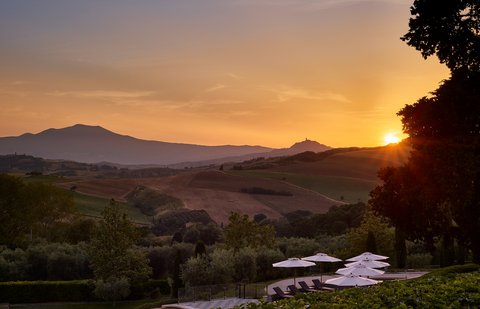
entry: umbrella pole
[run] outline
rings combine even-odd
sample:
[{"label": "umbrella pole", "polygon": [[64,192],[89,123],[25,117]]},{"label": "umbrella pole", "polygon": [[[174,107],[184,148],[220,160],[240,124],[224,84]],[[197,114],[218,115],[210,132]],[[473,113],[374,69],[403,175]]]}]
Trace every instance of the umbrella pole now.
[{"label": "umbrella pole", "polygon": [[322,277],[323,271],[323,265],[324,264],[320,263],[320,282],[323,283],[323,275]]}]

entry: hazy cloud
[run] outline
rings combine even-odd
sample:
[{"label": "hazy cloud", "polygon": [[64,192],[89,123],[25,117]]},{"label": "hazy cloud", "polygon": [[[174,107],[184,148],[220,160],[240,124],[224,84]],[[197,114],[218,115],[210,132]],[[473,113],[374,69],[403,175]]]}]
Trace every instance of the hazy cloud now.
[{"label": "hazy cloud", "polygon": [[211,87],[206,89],[205,91],[207,92],[211,92],[226,88],[227,86],[223,84],[217,84]]},{"label": "hazy cloud", "polygon": [[270,88],[269,91],[275,93],[279,102],[283,102],[288,101],[294,99],[300,99],[320,101],[334,101],[342,103],[351,103],[351,101],[342,94],[338,93],[330,92],[317,92],[309,91],[304,89],[284,86],[277,88]]},{"label": "hazy cloud", "polygon": [[90,91],[58,91],[47,93],[47,95],[61,97],[68,96],[88,98],[116,99],[127,98],[125,99],[138,98],[143,98],[150,97],[156,93],[152,91],[121,91],[99,90],[92,90]]}]

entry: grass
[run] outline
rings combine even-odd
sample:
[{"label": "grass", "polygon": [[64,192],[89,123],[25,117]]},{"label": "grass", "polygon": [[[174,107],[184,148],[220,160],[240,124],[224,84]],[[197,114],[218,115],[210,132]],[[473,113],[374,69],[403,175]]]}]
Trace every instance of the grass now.
[{"label": "grass", "polygon": [[[105,207],[109,204],[110,200],[105,198],[82,194],[77,192],[72,192],[74,200],[75,205],[78,212],[89,216],[98,217],[102,217],[102,212]],[[127,215],[131,220],[137,223],[144,224],[150,224],[149,218],[143,214],[139,209],[126,203],[121,202],[117,202],[120,207]]]},{"label": "grass", "polygon": [[337,176],[316,175],[316,176],[279,172],[273,172],[257,170],[247,170],[243,171],[228,171],[229,174],[272,179],[287,182],[300,187],[314,191],[333,199],[340,200],[351,203],[355,203],[359,201],[367,201],[369,197],[369,193],[377,184],[376,182],[370,180]]},{"label": "grass", "polygon": [[62,177],[57,176],[43,175],[30,175],[32,176],[26,175],[22,175],[23,179],[25,183],[38,183],[38,182],[54,184],[66,181],[66,179]]},{"label": "grass", "polygon": [[[73,191],[68,191],[72,193],[75,205],[78,212],[85,215],[95,217],[102,217],[102,210],[109,204],[110,200],[106,198],[99,197],[88,195]],[[151,224],[150,219],[141,212],[140,209],[126,203],[121,202],[117,202],[130,219],[136,223],[143,224]],[[23,176],[23,180],[27,183],[35,183],[40,182],[54,184],[63,182],[68,180],[62,177],[46,175],[35,175],[33,176]]]}]

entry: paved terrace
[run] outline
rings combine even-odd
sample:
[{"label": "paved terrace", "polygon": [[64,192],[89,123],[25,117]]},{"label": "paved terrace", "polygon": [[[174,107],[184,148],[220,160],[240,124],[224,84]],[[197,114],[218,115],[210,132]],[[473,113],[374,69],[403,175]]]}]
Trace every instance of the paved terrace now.
[{"label": "paved terrace", "polygon": [[[201,309],[220,308],[225,309],[232,308],[237,305],[252,302],[258,302],[258,300],[252,299],[229,298],[223,299],[208,301],[201,301],[167,305],[161,307],[171,309],[175,308],[180,309]],[[379,276],[371,277],[372,279],[379,280],[401,280],[417,278],[427,273],[425,272],[406,271],[408,272],[390,273],[386,273]],[[268,295],[275,294],[273,287],[277,286],[284,290],[287,290],[287,286],[293,283],[293,278],[286,279],[270,284],[267,288]],[[296,277],[296,286],[300,287],[297,282],[304,281],[309,285],[313,285],[312,280],[315,279],[320,279],[320,276],[316,276]],[[322,275],[322,281],[324,282],[329,279],[340,277],[340,275]]]}]

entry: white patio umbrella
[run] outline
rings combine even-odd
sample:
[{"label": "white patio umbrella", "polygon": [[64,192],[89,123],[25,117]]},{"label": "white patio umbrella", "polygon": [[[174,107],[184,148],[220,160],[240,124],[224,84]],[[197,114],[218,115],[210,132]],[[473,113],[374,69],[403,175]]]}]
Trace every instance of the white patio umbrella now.
[{"label": "white patio umbrella", "polygon": [[355,275],[346,275],[348,276],[344,276],[337,278],[330,279],[326,281],[327,284],[331,284],[339,286],[364,286],[373,285],[381,282],[379,281],[362,277]]},{"label": "white patio umbrella", "polygon": [[[307,261],[297,258],[287,258],[289,259],[280,262],[274,263],[271,265],[274,267],[289,268],[308,267],[313,266],[316,264],[315,263]],[[294,276],[294,285],[296,285],[296,273]]]},{"label": "white patio umbrella", "polygon": [[[324,253],[317,253],[316,255],[305,257],[301,259],[304,260],[314,262],[339,262],[343,260],[330,256]],[[322,283],[322,268],[320,265],[320,280]]]},{"label": "white patio umbrella", "polygon": [[367,258],[371,260],[382,260],[390,258],[387,256],[385,256],[374,254],[370,252],[364,252],[364,253],[346,260],[347,261],[358,261],[363,260]]},{"label": "white patio umbrella", "polygon": [[350,267],[361,264],[365,265],[366,267],[375,268],[382,268],[390,266],[390,264],[386,262],[379,261],[373,260],[367,258],[362,260],[345,264],[346,267]]},{"label": "white patio umbrella", "polygon": [[370,276],[374,276],[384,274],[385,272],[383,271],[368,267],[365,265],[360,263],[354,266],[345,268],[341,268],[336,271],[336,273],[343,275],[347,275]]}]

